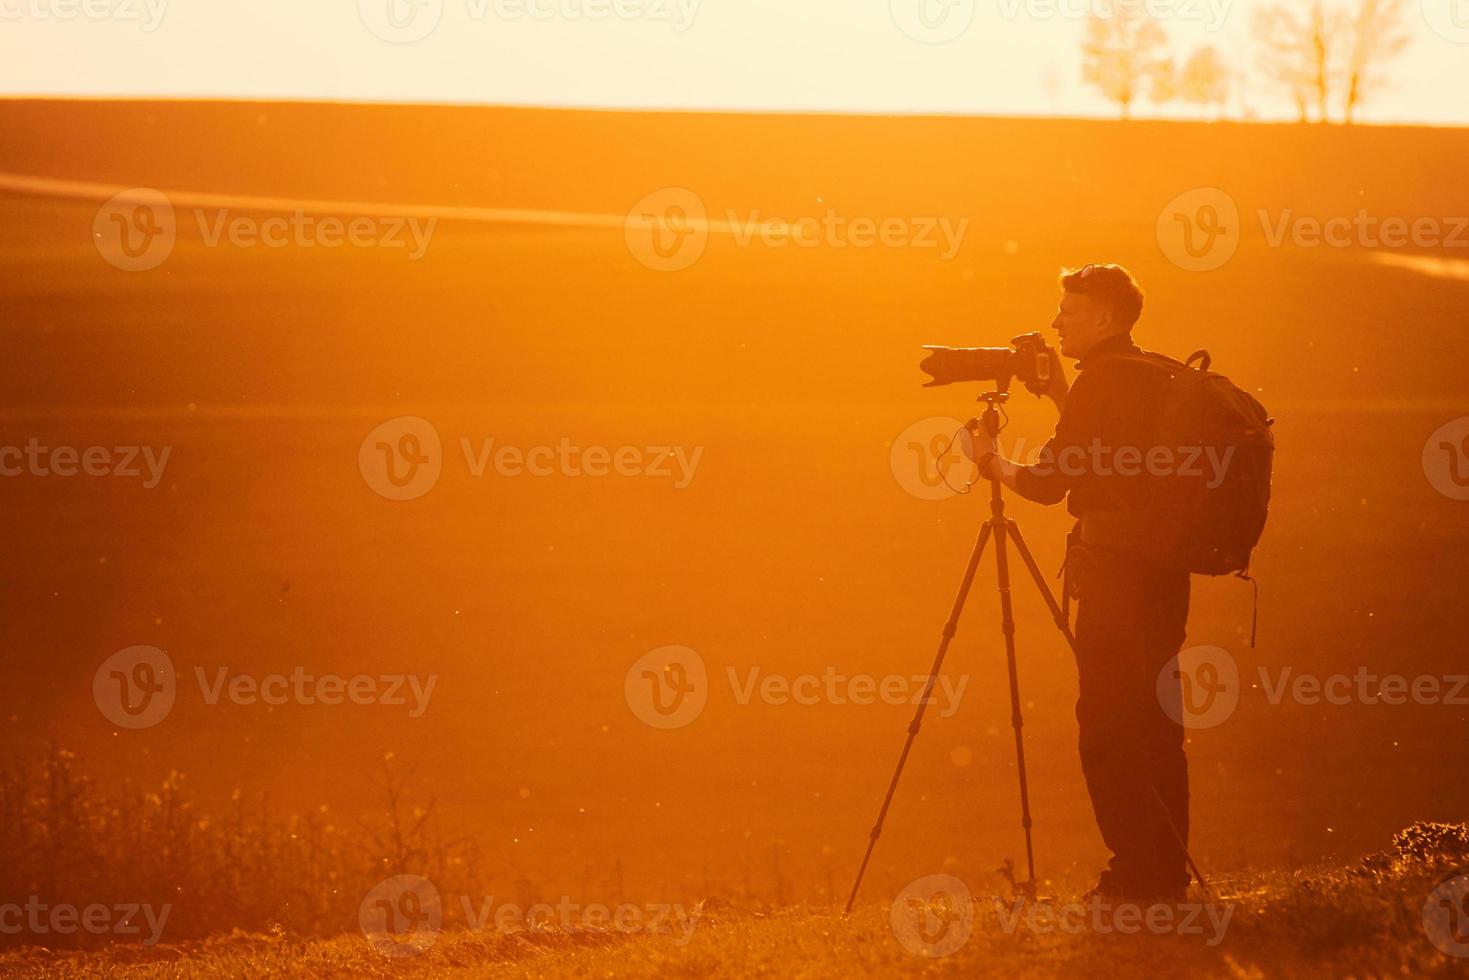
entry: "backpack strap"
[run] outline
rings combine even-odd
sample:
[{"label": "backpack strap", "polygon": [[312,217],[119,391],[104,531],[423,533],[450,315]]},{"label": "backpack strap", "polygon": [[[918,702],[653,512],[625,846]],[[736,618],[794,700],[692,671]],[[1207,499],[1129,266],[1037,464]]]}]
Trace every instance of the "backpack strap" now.
[{"label": "backpack strap", "polygon": [[1212,359],[1207,349],[1198,349],[1190,355],[1184,363],[1186,367],[1192,367],[1195,361],[1201,361],[1199,369],[1203,371],[1209,371]]},{"label": "backpack strap", "polygon": [[[1135,351],[1123,351],[1098,355],[1098,360],[1123,360],[1147,364],[1152,366],[1176,371],[1188,369],[1190,365],[1158,352],[1139,349]],[[1190,362],[1201,353],[1207,356],[1207,352],[1197,352],[1191,356]]]},{"label": "backpack strap", "polygon": [[1256,644],[1258,620],[1258,606],[1259,590],[1258,581],[1252,576],[1248,574],[1248,568],[1235,573],[1235,577],[1242,579],[1251,583],[1253,587],[1252,620],[1250,639],[1250,648],[1255,648]]}]

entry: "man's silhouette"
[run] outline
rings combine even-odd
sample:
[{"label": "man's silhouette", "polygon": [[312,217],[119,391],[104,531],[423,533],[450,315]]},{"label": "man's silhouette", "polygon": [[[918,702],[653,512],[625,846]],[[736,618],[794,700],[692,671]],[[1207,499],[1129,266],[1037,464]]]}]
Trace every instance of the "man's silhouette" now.
[{"label": "man's silhouette", "polygon": [[[1115,265],[1091,265],[1061,274],[1062,297],[1052,326],[1059,334],[1059,354],[1051,350],[1053,382],[1047,394],[1061,410],[1055,433],[1031,467],[998,456],[995,445],[980,446],[981,476],[1002,481],[1025,498],[1049,505],[1064,500],[1079,523],[1067,556],[1067,576],[1078,604],[1075,632],[1080,694],[1077,706],[1081,761],[1101,835],[1114,856],[1093,893],[1118,900],[1182,899],[1190,879],[1182,846],[1188,835],[1188,780],[1182,728],[1162,707],[1170,696],[1177,703],[1177,675],[1159,676],[1183,645],[1189,600],[1189,572],[1161,566],[1146,556],[1148,501],[1167,486],[1143,467],[1126,469],[1123,476],[1112,463],[1119,448],[1147,456],[1167,376],[1149,364],[1118,355],[1138,351],[1130,333],[1142,310],[1143,294],[1127,271]],[[1079,374],[1068,386],[1060,359],[1076,359]],[[1117,529],[1133,528],[1133,538]]]}]

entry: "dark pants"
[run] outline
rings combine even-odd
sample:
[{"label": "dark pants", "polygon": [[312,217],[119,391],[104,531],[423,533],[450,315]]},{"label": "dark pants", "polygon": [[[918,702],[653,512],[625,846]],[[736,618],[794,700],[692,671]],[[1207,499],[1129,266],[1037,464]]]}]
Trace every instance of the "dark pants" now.
[{"label": "dark pants", "polygon": [[1188,780],[1183,727],[1162,708],[1166,702],[1179,703],[1177,673],[1163,670],[1184,643],[1190,584],[1187,572],[1161,570],[1124,553],[1086,546],[1073,553],[1077,613],[1075,631],[1080,693],[1077,705],[1081,762],[1102,839],[1113,853],[1107,878],[1125,893],[1141,897],[1179,892],[1189,884],[1185,854],[1164,815],[1164,807],[1185,844],[1188,836]]}]

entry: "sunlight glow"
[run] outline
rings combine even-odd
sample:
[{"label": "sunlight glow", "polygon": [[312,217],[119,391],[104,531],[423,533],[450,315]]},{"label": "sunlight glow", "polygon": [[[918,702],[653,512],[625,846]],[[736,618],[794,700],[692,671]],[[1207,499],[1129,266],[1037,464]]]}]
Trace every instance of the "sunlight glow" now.
[{"label": "sunlight glow", "polygon": [[[0,62],[0,93],[16,95],[187,97],[453,102],[566,106],[1110,116],[1116,110],[1081,78],[1080,44],[1088,11],[1108,0],[890,0],[806,0],[799,4],[754,0],[363,0],[317,4],[272,0],[226,5],[152,0],[0,0],[7,52]],[[1361,122],[1469,123],[1469,31],[1453,8],[1466,0],[1404,0],[1405,50],[1386,67],[1384,84],[1363,103]],[[1251,16],[1266,0],[1146,0],[1179,65],[1200,46],[1213,45],[1234,77],[1223,111],[1139,98],[1136,116],[1293,119],[1292,100],[1260,76]]]}]

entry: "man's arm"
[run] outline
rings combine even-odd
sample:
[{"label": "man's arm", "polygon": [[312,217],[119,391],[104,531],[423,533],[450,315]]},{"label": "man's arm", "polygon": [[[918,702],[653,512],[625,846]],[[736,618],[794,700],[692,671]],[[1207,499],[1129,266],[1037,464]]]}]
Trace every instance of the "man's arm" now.
[{"label": "man's arm", "polygon": [[1023,466],[996,453],[992,458],[993,463],[988,474],[980,474],[990,479],[998,479],[1006,486],[1018,492],[1017,483],[1017,475]]},{"label": "man's arm", "polygon": [[1055,434],[1042,448],[1036,464],[1029,466],[1007,459],[998,452],[997,441],[977,432],[974,436],[981,477],[1001,482],[1027,499],[1044,504],[1052,504],[1061,502],[1085,471],[1085,443],[1092,428],[1090,388],[1079,376],[1075,386],[1061,388],[1058,396],[1051,394],[1061,411]]},{"label": "man's arm", "polygon": [[[1037,465],[1027,466],[1010,460],[999,453],[994,442],[984,446],[985,452],[979,458],[981,478],[999,481],[1029,500],[1047,505],[1061,502],[1073,486],[1077,475],[1071,467],[1058,467],[1056,463],[1064,446],[1058,447],[1058,437],[1054,437],[1042,448]],[[985,436],[979,435],[976,439],[983,440]]]}]

